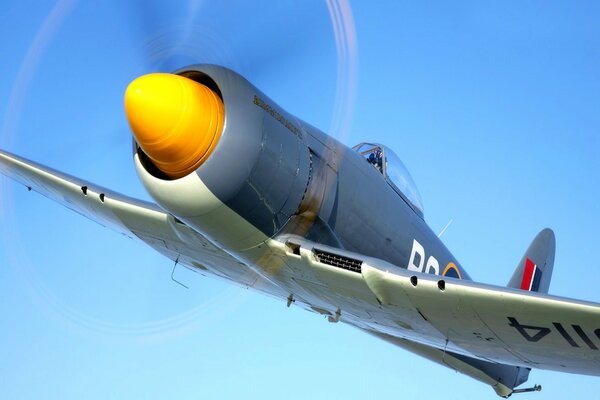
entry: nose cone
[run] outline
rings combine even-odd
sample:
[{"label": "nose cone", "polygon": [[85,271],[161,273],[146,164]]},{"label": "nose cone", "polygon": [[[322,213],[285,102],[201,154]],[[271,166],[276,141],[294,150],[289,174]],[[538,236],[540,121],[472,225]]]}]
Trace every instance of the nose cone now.
[{"label": "nose cone", "polygon": [[171,74],[156,73],[142,76],[130,83],[125,94],[125,107],[127,118],[137,142],[144,152],[163,173],[172,178],[180,178],[197,169],[210,155],[217,143],[223,126],[224,116],[224,106],[219,96],[206,86],[182,76]]}]

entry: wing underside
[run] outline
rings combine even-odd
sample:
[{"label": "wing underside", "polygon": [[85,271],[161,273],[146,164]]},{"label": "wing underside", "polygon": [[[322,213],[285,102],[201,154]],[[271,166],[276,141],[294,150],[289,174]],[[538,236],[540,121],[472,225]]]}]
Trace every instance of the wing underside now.
[{"label": "wing underside", "polygon": [[600,375],[600,305],[545,295],[484,285],[447,278],[443,280],[430,276],[404,276],[383,271],[373,267],[363,269],[364,278],[385,307],[392,311],[407,302],[417,309],[427,323],[443,334],[457,352],[469,354],[485,360],[534,368],[541,368],[567,372],[594,375]]},{"label": "wing underside", "polygon": [[283,296],[275,285],[265,280],[195,231],[186,226],[154,204],[131,198],[38,164],[4,151],[0,151],[0,173],[21,183],[31,191],[36,192],[102,225],[110,228],[128,237],[141,240],[170,259],[201,273],[206,272],[248,287],[253,287],[270,295]]},{"label": "wing underside", "polygon": [[[429,358],[443,358],[439,354],[445,354],[461,362],[472,358],[469,369],[479,361],[488,365],[499,364],[522,368],[540,368],[580,374],[600,375],[600,305],[520,290],[481,284],[468,281],[409,271],[380,260],[306,241],[301,238],[280,238],[287,249],[288,267],[305,280],[326,285],[326,289],[321,289],[320,296],[330,303],[329,310],[342,310],[342,319],[393,343]],[[304,287],[318,287],[312,283]],[[433,349],[443,351],[437,354]]]}]

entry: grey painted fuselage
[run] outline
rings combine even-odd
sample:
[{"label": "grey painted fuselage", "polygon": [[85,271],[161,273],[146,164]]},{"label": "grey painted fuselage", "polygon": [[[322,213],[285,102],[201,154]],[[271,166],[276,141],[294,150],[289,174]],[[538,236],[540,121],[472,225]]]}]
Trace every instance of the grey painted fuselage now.
[{"label": "grey painted fuselage", "polygon": [[[364,157],[333,138],[288,113],[242,77],[228,69],[211,65],[196,65],[176,72],[203,83],[219,92],[225,104],[225,123],[223,133],[213,154],[196,172],[212,193],[231,209],[270,238],[276,238],[281,235],[297,235],[317,242],[382,259],[403,268],[409,265],[415,240],[422,248],[411,264],[423,267],[423,271],[442,274],[446,266],[454,263],[463,279],[469,279],[468,275],[423,219],[373,165],[369,164]],[[438,268],[428,270],[429,258],[433,257]]]}]

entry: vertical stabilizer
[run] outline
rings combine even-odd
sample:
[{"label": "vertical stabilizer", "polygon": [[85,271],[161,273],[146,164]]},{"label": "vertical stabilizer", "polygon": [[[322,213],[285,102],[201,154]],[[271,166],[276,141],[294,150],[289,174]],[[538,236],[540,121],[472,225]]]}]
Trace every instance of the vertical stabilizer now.
[{"label": "vertical stabilizer", "polygon": [[548,293],[553,268],[555,253],[555,237],[552,229],[546,228],[537,235],[525,253],[509,282],[508,287],[543,293]]}]

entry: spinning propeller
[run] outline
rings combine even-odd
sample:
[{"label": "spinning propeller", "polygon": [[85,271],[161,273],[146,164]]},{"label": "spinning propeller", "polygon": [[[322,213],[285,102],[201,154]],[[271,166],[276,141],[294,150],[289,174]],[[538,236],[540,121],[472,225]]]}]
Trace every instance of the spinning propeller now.
[{"label": "spinning propeller", "polygon": [[[61,0],[46,11],[21,64],[11,92],[0,145],[43,163],[136,197],[147,198],[135,175],[131,161],[129,122],[137,140],[158,166],[172,176],[180,176],[203,162],[218,141],[223,112],[219,99],[206,87],[170,73],[184,66],[197,63],[211,63],[225,66],[237,71],[290,111],[325,130],[340,134],[347,128],[352,111],[356,72],[356,42],[351,12],[346,2],[329,0],[322,3],[268,3],[179,1],[114,2],[100,9],[99,5]],[[142,316],[139,322],[130,322],[137,303],[124,301],[120,310],[104,311],[97,300],[110,289],[116,300],[132,290],[126,286],[121,293],[113,284],[143,272],[159,282],[168,277],[163,269],[152,270],[134,260],[126,261],[132,256],[143,264],[141,255],[133,256],[128,242],[120,243],[123,239],[106,230],[97,235],[97,226],[83,226],[78,215],[60,211],[53,223],[70,233],[49,236],[38,229],[24,206],[13,204],[4,219],[3,246],[11,249],[11,265],[42,307],[85,329],[116,335],[156,335],[197,322],[199,314],[210,319],[208,310],[228,308],[226,298],[238,296],[235,287],[192,309],[175,301],[148,321]],[[99,242],[109,243],[115,254],[123,251],[122,265],[114,270],[115,258],[95,253],[93,245],[86,247],[69,236],[100,237]],[[182,143],[189,140],[192,127],[206,131],[206,135],[195,136],[195,153],[182,155]],[[210,111],[196,114],[193,120],[177,121],[180,107],[199,108]],[[48,215],[56,213],[56,205],[43,203],[38,206]],[[31,251],[39,242],[47,245],[41,254]],[[44,269],[49,266],[61,265],[62,272]],[[126,91],[126,107],[123,111],[123,95]],[[17,192],[15,203],[23,201]]]}]

